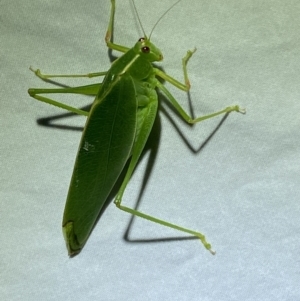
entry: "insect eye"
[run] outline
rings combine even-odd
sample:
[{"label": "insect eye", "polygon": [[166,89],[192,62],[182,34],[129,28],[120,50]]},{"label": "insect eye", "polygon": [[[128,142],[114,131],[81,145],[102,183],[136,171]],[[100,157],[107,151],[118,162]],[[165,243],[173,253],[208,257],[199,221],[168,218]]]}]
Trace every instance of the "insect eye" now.
[{"label": "insect eye", "polygon": [[142,37],[137,41],[142,42],[146,41],[145,40],[145,39],[146,38]]},{"label": "insect eye", "polygon": [[150,48],[147,46],[145,46],[141,48],[142,52],[145,53],[149,53],[150,52]]}]

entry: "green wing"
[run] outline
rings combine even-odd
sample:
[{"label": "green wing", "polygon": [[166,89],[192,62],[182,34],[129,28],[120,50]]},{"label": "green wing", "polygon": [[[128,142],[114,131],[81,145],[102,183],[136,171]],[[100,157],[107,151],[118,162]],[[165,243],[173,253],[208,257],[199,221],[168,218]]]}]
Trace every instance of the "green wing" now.
[{"label": "green wing", "polygon": [[127,75],[123,75],[116,78],[108,92],[102,90],[96,98],[89,114],[81,140],[76,160],[66,203],[63,220],[63,230],[70,256],[78,253],[84,245],[108,196],[125,165],[130,155],[134,141],[136,131],[137,115],[137,103],[134,85],[131,77]]}]

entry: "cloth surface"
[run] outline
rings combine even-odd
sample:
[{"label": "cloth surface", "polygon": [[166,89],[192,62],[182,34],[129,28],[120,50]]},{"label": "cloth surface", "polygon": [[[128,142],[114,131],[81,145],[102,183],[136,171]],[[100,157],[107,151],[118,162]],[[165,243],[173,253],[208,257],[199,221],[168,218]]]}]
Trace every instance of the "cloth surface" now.
[{"label": "cloth surface", "polygon": [[[1,160],[0,201],[1,246],[0,293],[2,300],[182,300],[300,300],[299,222],[300,110],[300,59],[299,24],[300,2],[295,0],[249,1],[213,1],[183,0],[170,11],[155,28],[151,39],[164,53],[164,61],[158,64],[172,77],[183,81],[181,61],[187,50],[197,47],[197,51],[189,61],[188,72],[191,84],[190,100],[184,92],[169,84],[165,84],[185,110],[199,116],[236,104],[247,110],[247,114],[231,113],[224,120],[223,115],[189,127],[162,99],[160,112],[148,146],[156,151],[145,153],[124,194],[124,205],[134,207],[138,199],[140,210],[171,222],[203,232],[217,253],[213,256],[205,250],[199,241],[184,234],[137,218],[130,225],[131,217],[111,204],[106,208],[82,252],[72,259],[68,257],[61,229],[62,214],[78,146],[85,121],[84,117],[70,116],[63,110],[35,100],[28,95],[27,88],[53,88],[57,86],[41,81],[29,70],[30,66],[51,74],[76,74],[108,70],[110,61],[104,39],[109,17],[110,0],[35,1],[1,0],[0,11],[1,108],[0,115]],[[130,47],[143,35],[130,1],[117,1],[114,42]],[[157,20],[175,0],[155,1],[135,0],[143,26],[148,34]],[[90,104],[93,98],[58,94],[51,97],[79,108]],[[100,79],[55,79],[58,84],[76,86],[99,81]],[[149,157],[151,173],[146,168]],[[129,236],[124,238],[128,226]]]}]

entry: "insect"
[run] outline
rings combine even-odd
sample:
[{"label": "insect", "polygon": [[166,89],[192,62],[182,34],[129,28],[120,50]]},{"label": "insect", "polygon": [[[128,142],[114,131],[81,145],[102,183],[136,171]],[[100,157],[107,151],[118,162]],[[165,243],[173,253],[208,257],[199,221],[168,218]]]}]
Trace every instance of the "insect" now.
[{"label": "insect", "polygon": [[[182,60],[184,83],[180,82],[152,65],[153,62],[160,62],[163,58],[162,52],[150,41],[151,34],[147,37],[143,28],[144,36],[137,41],[133,48],[128,48],[114,43],[111,38],[113,33],[115,8],[115,0],[111,0],[111,8],[110,17],[105,39],[108,48],[124,54],[114,61],[108,71],[82,75],[43,75],[39,69],[33,70],[37,76],[46,81],[52,77],[87,77],[104,76],[102,83],[69,88],[49,89],[29,89],[28,94],[38,100],[65,109],[74,113],[87,116],[87,119],[82,136],[71,180],[64,212],[62,225],[69,256],[79,253],[85,244],[89,236],[102,208],[125,165],[129,161],[125,177],[115,198],[114,203],[119,209],[159,224],[179,230],[198,237],[206,249],[213,254],[215,253],[203,234],[162,220],[122,205],[122,196],[140,157],[153,125],[158,109],[158,98],[156,89],[160,90],[183,119],[188,123],[193,124],[218,115],[234,111],[244,113],[237,105],[231,106],[211,114],[193,119],[184,110],[168,90],[158,79],[159,78],[186,92],[190,90],[190,85],[187,70],[187,63],[196,49],[188,51]],[[76,93],[96,96],[89,112],[75,108],[42,95],[52,93]],[[175,5],[182,0],[179,0],[168,9],[157,22],[152,30],[167,12]],[[140,24],[142,28],[134,2],[133,3]]]}]

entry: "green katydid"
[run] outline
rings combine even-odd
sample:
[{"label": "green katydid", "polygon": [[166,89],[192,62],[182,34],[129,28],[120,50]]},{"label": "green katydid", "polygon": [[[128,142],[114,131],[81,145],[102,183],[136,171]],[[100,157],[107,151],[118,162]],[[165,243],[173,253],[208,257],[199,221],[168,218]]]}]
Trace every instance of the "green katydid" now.
[{"label": "green katydid", "polygon": [[[189,50],[182,60],[184,83],[180,82],[153,66],[152,63],[163,59],[162,53],[150,40],[145,33],[131,49],[112,42],[111,38],[114,26],[115,0],[111,0],[111,9],[108,27],[105,39],[109,49],[125,53],[114,61],[108,71],[81,75],[44,75],[38,70],[30,69],[39,77],[44,80],[54,77],[88,77],[105,76],[102,83],[70,88],[48,89],[28,89],[29,94],[36,99],[87,117],[78,152],[70,185],[62,223],[64,235],[69,255],[74,255],[80,252],[87,240],[108,196],[128,160],[129,162],[128,169],[114,202],[119,209],[162,225],[188,233],[199,238],[207,250],[214,254],[210,244],[206,240],[203,234],[162,220],[122,205],[122,196],[136,166],[152,128],[157,113],[158,99],[156,89],[160,90],[183,119],[188,123],[193,124],[218,115],[234,111],[244,113],[237,105],[228,107],[220,111],[194,119],[189,116],[166,88],[156,77],[160,78],[185,91],[189,91],[190,85],[187,73],[187,62],[196,50]],[[75,93],[85,95],[94,95],[95,99],[89,112],[72,107],[41,95],[51,93]],[[179,0],[168,9],[157,22],[152,30],[167,12],[175,5],[182,0]]]}]

